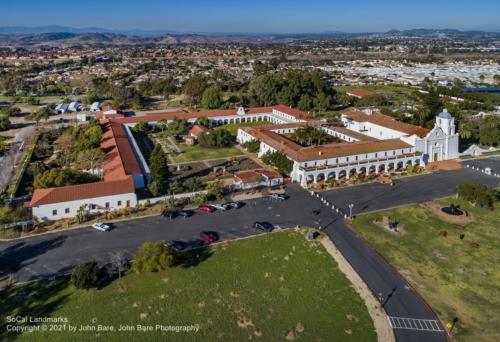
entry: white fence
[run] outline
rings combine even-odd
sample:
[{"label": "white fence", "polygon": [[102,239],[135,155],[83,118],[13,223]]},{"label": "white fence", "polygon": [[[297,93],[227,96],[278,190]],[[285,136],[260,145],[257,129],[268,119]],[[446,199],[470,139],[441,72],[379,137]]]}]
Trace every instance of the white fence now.
[{"label": "white fence", "polygon": [[161,201],[164,201],[170,197],[172,197],[175,199],[190,198],[195,196],[199,194],[207,194],[207,193],[206,189],[202,191],[194,192],[177,194],[173,195],[168,195],[152,198],[139,200],[139,205],[143,205],[147,203],[154,204]]}]

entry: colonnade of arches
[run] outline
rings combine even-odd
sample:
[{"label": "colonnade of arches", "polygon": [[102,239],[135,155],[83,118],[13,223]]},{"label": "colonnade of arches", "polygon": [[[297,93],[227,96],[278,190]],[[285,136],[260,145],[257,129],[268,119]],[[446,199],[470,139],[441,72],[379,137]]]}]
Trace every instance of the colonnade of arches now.
[{"label": "colonnade of arches", "polygon": [[316,183],[321,181],[334,179],[338,180],[342,178],[348,179],[356,174],[364,174],[368,175],[374,173],[376,174],[384,172],[389,172],[402,170],[409,165],[418,166],[420,165],[420,159],[411,160],[399,161],[376,164],[353,167],[343,169],[339,169],[328,171],[320,171],[316,173],[311,173],[307,175],[305,180],[307,184],[312,183]]},{"label": "colonnade of arches", "polygon": [[221,119],[210,119],[210,123],[213,125],[238,124],[241,123],[260,122],[263,121],[267,121],[271,122],[275,124],[279,124],[283,122],[282,121],[272,116],[264,115],[254,115],[252,116],[244,116],[235,118]]}]

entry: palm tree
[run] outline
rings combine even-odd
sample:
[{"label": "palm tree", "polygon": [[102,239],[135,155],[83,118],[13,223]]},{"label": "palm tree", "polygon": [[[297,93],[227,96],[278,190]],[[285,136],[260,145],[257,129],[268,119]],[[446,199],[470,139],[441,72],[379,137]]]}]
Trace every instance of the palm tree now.
[{"label": "palm tree", "polygon": [[466,140],[471,138],[474,132],[475,128],[473,124],[469,122],[470,123],[466,123],[460,126],[459,131],[459,135],[461,139],[465,139]]}]

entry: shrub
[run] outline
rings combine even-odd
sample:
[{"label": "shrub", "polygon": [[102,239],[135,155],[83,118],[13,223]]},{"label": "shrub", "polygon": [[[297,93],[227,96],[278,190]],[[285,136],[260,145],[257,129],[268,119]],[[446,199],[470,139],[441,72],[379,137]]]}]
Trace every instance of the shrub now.
[{"label": "shrub", "polygon": [[145,242],[135,253],[132,260],[132,270],[137,273],[148,272],[155,272],[160,271],[172,266],[174,262],[172,254],[169,247],[165,245],[165,241],[159,241],[157,242]]},{"label": "shrub", "polygon": [[293,167],[293,162],[287,158],[285,154],[279,151],[272,152],[268,151],[262,157],[262,161],[266,164],[271,165],[277,169],[279,173],[286,175],[290,175]]},{"label": "shrub", "polygon": [[222,129],[213,130],[200,135],[198,141],[201,146],[208,147],[225,147],[230,146],[233,142],[233,137],[228,130],[222,128]]},{"label": "shrub", "polygon": [[71,280],[76,288],[83,289],[88,289],[96,286],[99,280],[100,274],[100,270],[96,262],[88,262],[80,265],[74,270],[71,276]]},{"label": "shrub", "polygon": [[477,205],[485,205],[492,208],[494,202],[497,200],[497,191],[494,189],[482,184],[464,183],[460,183],[455,189],[456,194],[461,198],[462,198]]},{"label": "shrub", "polygon": [[260,149],[260,141],[255,139],[253,140],[248,141],[242,145],[250,152],[253,153],[257,153]]}]

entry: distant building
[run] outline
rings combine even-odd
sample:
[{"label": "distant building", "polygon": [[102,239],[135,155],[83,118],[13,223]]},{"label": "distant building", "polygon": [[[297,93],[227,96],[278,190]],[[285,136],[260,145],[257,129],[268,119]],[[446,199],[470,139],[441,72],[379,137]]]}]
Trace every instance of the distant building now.
[{"label": "distant building", "polygon": [[236,172],[234,175],[233,185],[233,189],[250,189],[260,187],[268,187],[277,186],[283,184],[283,177],[279,173],[272,171],[261,169],[256,170],[247,170]]},{"label": "distant building", "polygon": [[96,101],[97,102],[93,102],[90,107],[90,111],[92,112],[96,112],[101,110],[101,107],[100,102]]},{"label": "distant building", "polygon": [[68,109],[71,112],[77,112],[81,110],[81,106],[78,102],[74,101],[69,104]]},{"label": "distant building", "polygon": [[200,135],[209,131],[209,129],[204,126],[196,124],[191,127],[191,128],[188,133],[188,134],[185,138],[185,143],[188,145],[193,145],[198,139]]},{"label": "distant building", "polygon": [[67,112],[68,110],[68,104],[64,103],[57,104],[54,110],[55,114],[63,114]]}]

